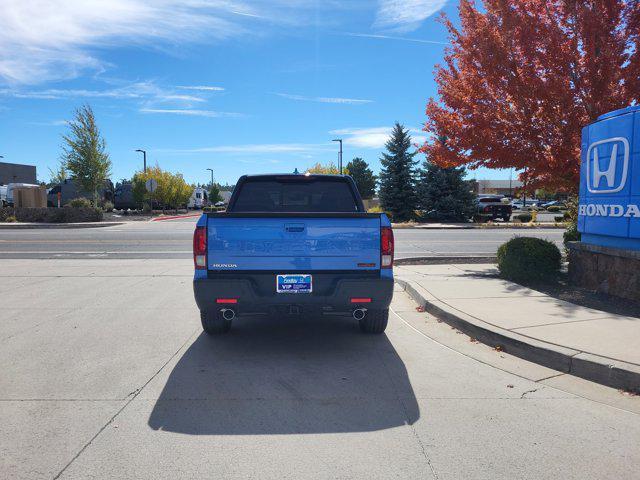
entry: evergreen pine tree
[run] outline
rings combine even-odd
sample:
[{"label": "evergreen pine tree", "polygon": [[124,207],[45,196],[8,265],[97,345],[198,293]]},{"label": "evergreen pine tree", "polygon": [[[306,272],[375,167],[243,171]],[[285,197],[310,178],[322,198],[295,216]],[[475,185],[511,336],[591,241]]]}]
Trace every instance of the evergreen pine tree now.
[{"label": "evergreen pine tree", "polygon": [[400,124],[396,122],[389,139],[385,145],[387,152],[383,153],[381,160],[382,168],[380,176],[380,198],[382,209],[391,213],[394,222],[400,222],[412,220],[417,204],[414,174],[415,162],[413,158],[417,152],[409,152],[411,145],[411,138],[407,130]]},{"label": "evergreen pine tree", "polygon": [[218,184],[214,183],[209,186],[208,196],[209,194],[209,200],[212,205],[222,200],[222,198],[220,192],[220,188]]},{"label": "evergreen pine tree", "polygon": [[366,161],[361,158],[357,157],[347,164],[347,170],[354,181],[362,198],[365,199],[370,199],[374,197],[377,178],[373,173]]},{"label": "evergreen pine tree", "polygon": [[442,168],[426,160],[419,172],[419,177],[416,189],[418,200],[418,208],[426,214],[427,218],[444,221],[467,221],[472,217],[475,210],[474,197],[470,183],[464,179],[466,173],[464,168]]}]

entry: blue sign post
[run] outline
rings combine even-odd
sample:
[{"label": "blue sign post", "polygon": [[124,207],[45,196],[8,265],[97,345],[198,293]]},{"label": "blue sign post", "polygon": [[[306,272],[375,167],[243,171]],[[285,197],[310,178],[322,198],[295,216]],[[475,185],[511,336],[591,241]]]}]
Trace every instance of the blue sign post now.
[{"label": "blue sign post", "polygon": [[600,116],[597,121],[583,128],[582,133],[580,189],[579,193],[578,228],[582,235],[582,243],[629,250],[640,250],[640,105],[614,111]]}]

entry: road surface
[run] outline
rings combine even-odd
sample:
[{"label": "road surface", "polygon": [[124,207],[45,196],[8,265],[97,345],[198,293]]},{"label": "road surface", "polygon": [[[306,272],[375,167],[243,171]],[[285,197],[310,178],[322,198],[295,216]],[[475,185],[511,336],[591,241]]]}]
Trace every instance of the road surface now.
[{"label": "road surface", "polygon": [[[192,254],[192,235],[196,217],[182,220],[172,220],[153,222],[131,222],[117,226],[87,229],[56,229],[0,230],[0,258],[150,258],[190,258]],[[523,230],[479,229],[450,230],[396,229],[394,233],[396,242],[396,258],[423,256],[483,256],[495,254],[498,246],[517,234],[551,239],[561,247],[562,229]]]}]

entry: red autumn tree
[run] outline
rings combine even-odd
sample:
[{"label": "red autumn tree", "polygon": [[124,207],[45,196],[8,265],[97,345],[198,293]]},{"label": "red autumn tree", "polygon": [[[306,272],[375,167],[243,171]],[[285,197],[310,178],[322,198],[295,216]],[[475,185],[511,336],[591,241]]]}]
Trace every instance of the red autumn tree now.
[{"label": "red autumn tree", "polygon": [[440,101],[430,99],[426,111],[428,119],[424,128],[435,139],[421,148],[432,161],[442,166],[457,166],[525,169],[520,178],[530,185],[577,190],[581,128],[606,112],[640,101],[640,0],[483,0],[484,10],[479,10],[473,0],[460,0],[460,28],[456,28],[448,18],[442,17],[450,36],[451,45],[445,52],[444,64],[436,67],[435,75]]}]

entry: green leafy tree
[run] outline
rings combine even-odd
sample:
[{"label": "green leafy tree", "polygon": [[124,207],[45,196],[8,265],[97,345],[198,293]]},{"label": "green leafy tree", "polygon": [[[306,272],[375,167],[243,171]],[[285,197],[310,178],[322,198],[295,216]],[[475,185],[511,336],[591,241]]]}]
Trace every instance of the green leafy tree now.
[{"label": "green leafy tree", "polygon": [[415,189],[415,164],[414,157],[417,152],[410,152],[411,146],[411,138],[407,130],[400,124],[396,122],[389,139],[385,145],[387,152],[383,153],[381,159],[382,168],[380,176],[380,189],[379,193],[382,209],[391,213],[393,220],[399,222],[412,220],[417,204]]},{"label": "green leafy tree", "polygon": [[214,183],[210,185],[209,192],[209,200],[211,204],[214,204],[222,200],[222,197],[220,193],[220,187],[218,184]]},{"label": "green leafy tree", "polygon": [[141,172],[137,172],[132,179],[132,193],[135,204],[140,208],[143,206],[146,199],[147,192],[145,184],[146,180]]},{"label": "green leafy tree", "polygon": [[62,183],[68,179],[68,173],[64,162],[60,160],[58,167],[55,171],[49,168],[50,179],[49,186],[54,186]]},{"label": "green leafy tree", "polygon": [[111,162],[107,153],[105,143],[96,124],[94,113],[89,105],[85,105],[76,110],[74,120],[67,123],[71,133],[63,136],[64,143],[62,159],[74,180],[87,192],[93,193],[95,206],[98,204],[98,190],[103,187],[110,174]]},{"label": "green leafy tree", "polygon": [[[163,170],[157,164],[152,167],[148,167],[146,172],[137,172],[132,179],[134,201],[139,205],[152,201],[155,205],[160,207],[163,211],[167,208],[177,209],[187,204],[193,190],[194,186],[188,184],[180,173],[173,173]],[[146,181],[153,178],[157,183],[156,190],[152,193],[148,192],[146,188]]]},{"label": "green leafy tree", "polygon": [[418,201],[418,208],[426,214],[427,218],[444,221],[466,221],[471,218],[475,210],[474,197],[471,184],[464,179],[466,172],[464,168],[442,168],[426,160],[418,173],[419,175],[416,190]]},{"label": "green leafy tree", "polygon": [[[338,174],[340,173],[338,168],[334,162],[331,161],[325,164],[319,163],[319,162],[314,165],[306,170],[305,173],[316,174]],[[343,174],[349,174],[348,169],[343,169]]]},{"label": "green leafy tree", "polygon": [[375,194],[377,178],[373,173],[366,161],[361,158],[357,157],[347,164],[347,169],[350,175],[353,179],[357,187],[360,194],[363,199],[371,199]]}]

